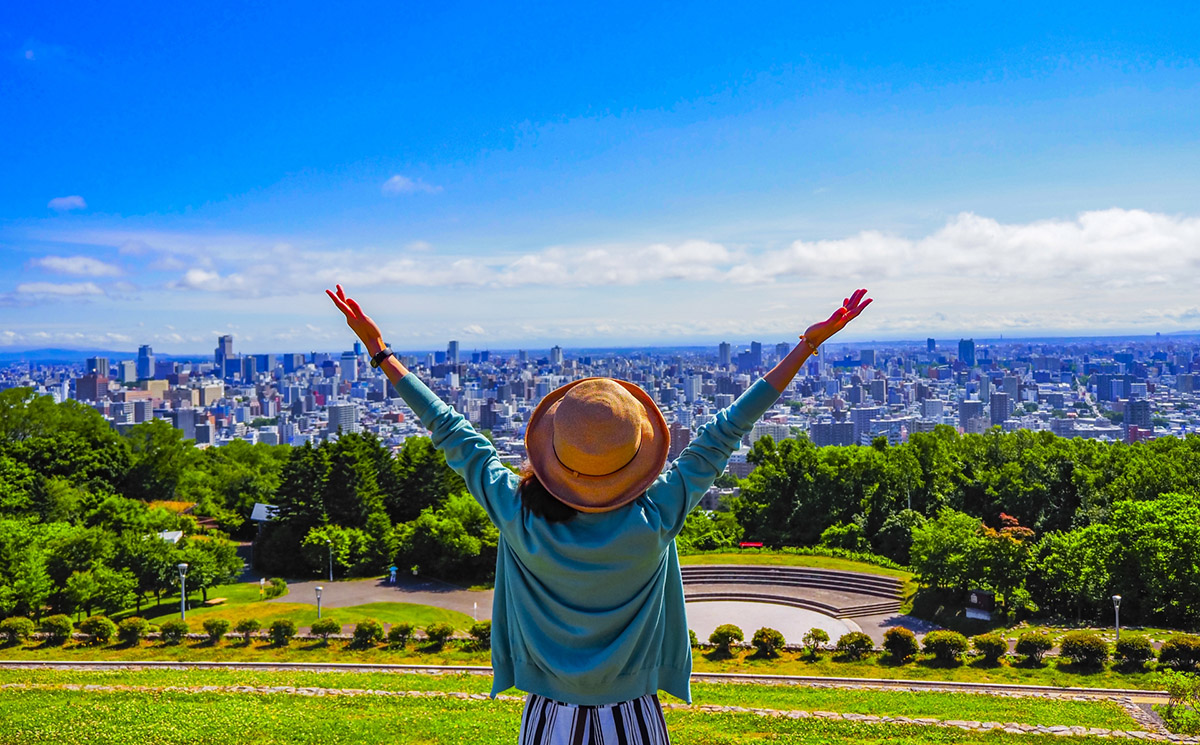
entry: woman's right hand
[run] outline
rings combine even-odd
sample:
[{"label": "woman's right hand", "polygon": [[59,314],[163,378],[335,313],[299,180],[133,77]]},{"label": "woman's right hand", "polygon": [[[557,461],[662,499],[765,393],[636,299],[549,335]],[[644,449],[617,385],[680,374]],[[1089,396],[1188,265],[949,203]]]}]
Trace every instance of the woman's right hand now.
[{"label": "woman's right hand", "polygon": [[802,337],[814,348],[819,347],[856,317],[872,302],[872,298],[863,299],[866,294],[867,289],[858,289],[849,297],[844,299],[843,306],[834,311],[828,319],[814,324],[807,328]]},{"label": "woman's right hand", "polygon": [[378,326],[361,308],[355,300],[346,296],[340,284],[337,284],[335,292],[327,289],[326,292],[336,305],[346,316],[347,325],[351,328],[367,348],[369,353],[373,355],[379,352],[384,346],[381,332]]}]

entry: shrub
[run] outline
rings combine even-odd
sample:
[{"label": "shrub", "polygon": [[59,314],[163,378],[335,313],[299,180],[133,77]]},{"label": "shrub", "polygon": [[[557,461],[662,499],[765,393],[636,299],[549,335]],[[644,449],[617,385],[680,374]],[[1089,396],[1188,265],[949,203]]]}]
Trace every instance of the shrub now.
[{"label": "shrub", "polygon": [[784,646],[785,642],[784,636],[777,630],[766,627],[762,627],[756,631],[752,638],[751,643],[755,647],[757,654],[763,657],[769,657],[776,656],[779,650]]},{"label": "shrub", "polygon": [[117,635],[119,640],[128,645],[136,645],[144,638],[148,631],[148,624],[142,617],[132,616],[121,621],[118,625]]},{"label": "shrub", "polygon": [[280,647],[287,646],[296,633],[296,624],[291,619],[279,619],[271,623],[268,629],[268,633],[274,645]]},{"label": "shrub", "polygon": [[3,635],[8,643],[15,643],[28,640],[34,631],[36,627],[33,621],[24,617],[15,616],[0,621],[0,635]]},{"label": "shrub", "polygon": [[483,620],[472,625],[469,630],[470,635],[479,648],[484,649],[490,648],[491,640],[492,622],[489,620]]},{"label": "shrub", "polygon": [[862,632],[848,632],[840,637],[836,644],[836,653],[847,660],[861,660],[874,650],[874,642],[868,635]]},{"label": "shrub", "polygon": [[690,629],[688,630],[689,638],[689,643],[692,648],[698,647],[699,643],[698,638],[694,630]]},{"label": "shrub", "polygon": [[938,630],[927,633],[924,638],[923,647],[924,651],[933,655],[937,661],[943,664],[951,664],[959,662],[961,655],[968,649],[968,643],[966,637],[958,632],[946,630]]},{"label": "shrub", "polygon": [[1146,636],[1135,634],[1126,634],[1119,638],[1115,646],[1115,656],[1117,660],[1126,665],[1141,666],[1148,661],[1154,659],[1155,652],[1151,642]]},{"label": "shrub", "polygon": [[1053,643],[1048,636],[1031,631],[1026,631],[1019,636],[1015,648],[1017,653],[1023,655],[1031,662],[1040,662],[1046,653],[1053,647]]},{"label": "shrub", "polygon": [[1200,660],[1200,637],[1184,634],[1176,634],[1169,637],[1159,650],[1159,658],[1160,664],[1180,670],[1190,670],[1196,667]]},{"label": "shrub", "polygon": [[1060,655],[1069,659],[1077,665],[1089,667],[1098,667],[1104,664],[1109,658],[1109,649],[1107,643],[1096,634],[1088,631],[1073,631],[1064,635],[1060,641]]},{"label": "shrub", "polygon": [[218,644],[224,635],[229,631],[230,624],[226,619],[205,619],[202,625],[205,631],[209,635],[209,639],[212,644]]},{"label": "shrub", "polygon": [[117,630],[116,624],[104,615],[96,615],[85,619],[80,625],[80,631],[88,636],[89,643],[95,645],[103,645],[109,643],[115,635]]},{"label": "shrub", "polygon": [[725,654],[730,654],[732,645],[736,642],[741,642],[745,639],[742,629],[735,625],[731,624],[723,624],[716,627],[709,638],[709,642],[716,646],[717,650]]},{"label": "shrub", "polygon": [[919,651],[919,645],[915,635],[911,630],[901,627],[895,627],[884,633],[883,648],[894,661],[903,663],[916,656]]},{"label": "shrub", "polygon": [[443,646],[448,639],[453,635],[454,629],[449,623],[441,622],[428,625],[425,629],[425,634],[428,639],[435,647],[439,648]]},{"label": "shrub", "polygon": [[402,648],[406,646],[414,631],[414,625],[408,622],[399,622],[392,625],[388,631],[387,638],[389,645]]},{"label": "shrub", "polygon": [[383,627],[379,622],[373,619],[366,619],[356,624],[353,633],[353,646],[357,648],[366,648],[384,640],[385,636]]},{"label": "shrub", "polygon": [[264,596],[268,599],[278,597],[284,595],[288,589],[286,581],[281,578],[270,578],[264,590]]},{"label": "shrub", "polygon": [[258,619],[250,618],[239,620],[234,628],[235,632],[243,635],[245,644],[249,644],[251,640],[251,635],[256,632],[262,627]]},{"label": "shrub", "polygon": [[1008,645],[1006,640],[997,633],[983,633],[972,638],[971,643],[974,650],[983,657],[986,662],[994,665],[999,663],[1000,658],[1008,653]]},{"label": "shrub", "polygon": [[61,645],[71,638],[74,628],[71,620],[67,615],[57,614],[48,617],[42,620],[40,626],[40,631],[46,635],[46,641],[51,644],[56,644]]},{"label": "shrub", "polygon": [[160,631],[160,639],[165,644],[172,645],[179,644],[186,636],[190,630],[189,624],[183,619],[171,619],[161,624]]},{"label": "shrub", "polygon": [[1200,676],[1184,672],[1166,669],[1159,672],[1156,676],[1156,683],[1167,691],[1170,697],[1168,704],[1163,707],[1155,707],[1163,717],[1171,733],[1189,735],[1200,734]]},{"label": "shrub", "polygon": [[333,618],[322,618],[314,621],[310,629],[310,633],[316,636],[320,636],[325,644],[327,644],[329,635],[333,634],[337,634],[341,632],[341,624]]},{"label": "shrub", "polygon": [[816,659],[821,648],[824,644],[828,643],[830,639],[828,634],[824,629],[813,627],[802,637],[802,644],[808,652],[810,659]]}]

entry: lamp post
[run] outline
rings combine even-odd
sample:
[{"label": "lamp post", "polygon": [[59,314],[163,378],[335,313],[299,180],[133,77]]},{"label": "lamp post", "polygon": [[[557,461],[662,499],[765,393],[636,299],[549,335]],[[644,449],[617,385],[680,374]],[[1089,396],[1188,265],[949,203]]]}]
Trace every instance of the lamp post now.
[{"label": "lamp post", "polygon": [[332,551],[332,544],[330,539],[327,539],[326,544],[327,542],[329,561],[329,581],[333,582],[333,574]]},{"label": "lamp post", "polygon": [[181,620],[186,620],[186,576],[189,564],[185,563],[179,563],[177,566],[181,582]]},{"label": "lamp post", "polygon": [[1113,595],[1112,598],[1115,616],[1116,636],[1116,640],[1119,641],[1120,630],[1119,615],[1119,607],[1122,599],[1120,595]]},{"label": "lamp post", "polygon": [[322,586],[316,586],[315,591],[317,603],[317,618],[320,619],[321,617],[321,600],[323,588]]}]

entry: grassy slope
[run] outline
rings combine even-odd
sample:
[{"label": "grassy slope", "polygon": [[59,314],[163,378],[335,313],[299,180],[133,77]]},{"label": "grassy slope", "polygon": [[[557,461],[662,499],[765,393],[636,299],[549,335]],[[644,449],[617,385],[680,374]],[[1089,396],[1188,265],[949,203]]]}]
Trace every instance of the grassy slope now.
[{"label": "grassy slope", "polygon": [[[383,742],[435,744],[448,743],[513,741],[519,726],[520,703],[446,699],[311,698],[283,695],[251,696],[245,695],[148,693],[84,693],[60,691],[8,691],[0,699],[0,720],[4,721],[5,742],[11,745],[72,742],[140,743],[208,743],[268,745],[275,743],[335,745],[342,743]],[[750,743],[769,739],[782,743],[897,743],[984,742],[994,745],[1041,745],[1051,738],[994,734],[981,735],[940,728],[765,718],[747,714],[705,714],[689,712],[667,712],[673,742],[682,745],[690,743]],[[1102,742],[1098,739],[1077,738],[1077,742]]]},{"label": "grassy slope", "polygon": [[[308,627],[316,618],[315,598],[314,603],[292,602],[267,602],[259,599],[259,586],[257,581],[218,587],[209,592],[210,598],[226,598],[221,605],[201,606],[197,597],[189,595],[189,600],[194,604],[187,612],[188,620],[198,632],[204,619],[219,618],[230,621],[231,625],[244,618],[257,618],[265,627],[277,619],[291,619],[300,627]],[[470,616],[459,612],[430,606],[395,602],[382,602],[340,608],[322,607],[322,617],[334,618],[346,626],[370,618],[389,624],[407,620],[420,628],[435,622],[448,622],[457,629],[466,630],[474,623]],[[132,615],[139,615],[152,623],[159,623],[179,615],[179,602],[175,601],[144,607],[140,613],[132,609],[113,615],[116,620]]]},{"label": "grassy slope", "polygon": [[[779,709],[925,717],[1051,725],[1074,725],[1120,729],[1137,729],[1131,718],[1115,704],[1000,697],[966,693],[846,690],[767,685],[698,683],[693,686],[693,703]],[[201,670],[84,671],[0,670],[0,683],[128,685],[142,686],[223,685],[284,686],[414,691],[429,690],[489,693],[493,679],[485,675],[427,675],[384,673],[347,673]],[[509,690],[508,695],[521,695],[517,690]],[[664,701],[677,699],[665,695]]]}]

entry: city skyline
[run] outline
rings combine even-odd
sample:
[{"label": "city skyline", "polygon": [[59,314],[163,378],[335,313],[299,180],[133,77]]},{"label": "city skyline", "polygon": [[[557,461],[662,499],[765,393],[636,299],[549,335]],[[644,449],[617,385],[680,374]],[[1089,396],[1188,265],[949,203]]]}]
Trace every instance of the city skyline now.
[{"label": "city skyline", "polygon": [[18,177],[0,181],[0,350],[34,347],[131,348],[147,343],[166,354],[201,354],[224,332],[262,350],[336,348],[346,331],[321,291],[340,281],[398,346],[418,350],[458,338],[465,348],[710,344],[725,339],[790,339],[861,285],[877,300],[845,341],[894,340],[932,336],[1021,337],[1172,333],[1200,329],[1200,303],[1192,289],[1200,270],[1200,143],[1200,9],[1185,3],[1138,11],[1104,2],[1083,15],[1064,7],[940,8],[756,6],[731,17],[723,6],[692,5],[687,13],[630,5],[523,12],[477,4],[455,9],[378,6],[334,17],[303,3],[287,13],[239,7],[236,24],[222,13],[178,8],[119,14],[71,3],[71,9],[0,9],[0,157]]}]

